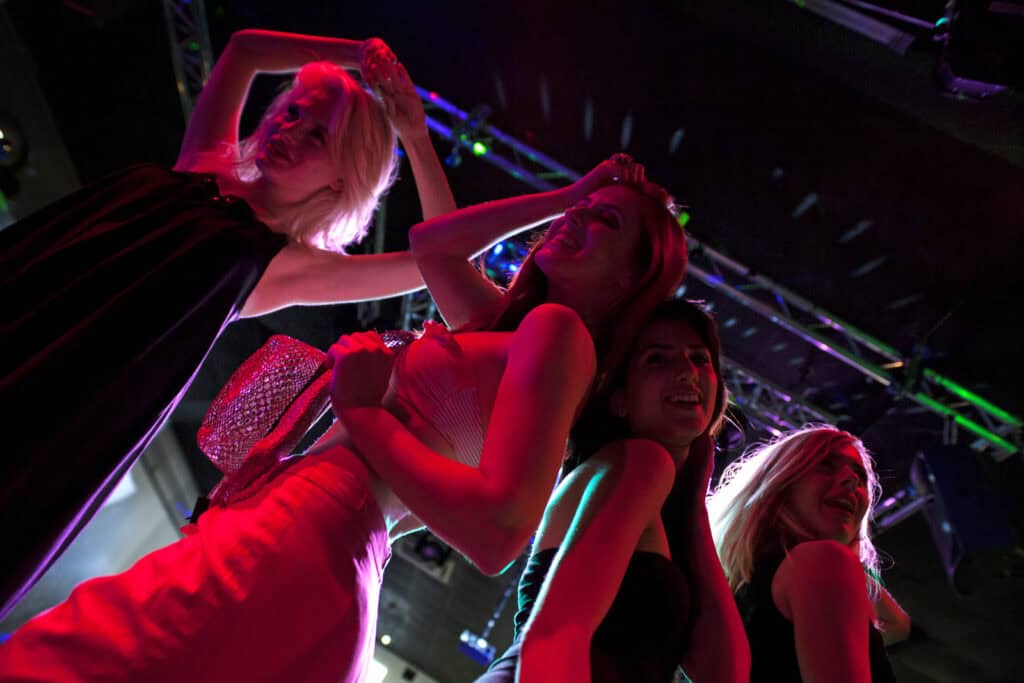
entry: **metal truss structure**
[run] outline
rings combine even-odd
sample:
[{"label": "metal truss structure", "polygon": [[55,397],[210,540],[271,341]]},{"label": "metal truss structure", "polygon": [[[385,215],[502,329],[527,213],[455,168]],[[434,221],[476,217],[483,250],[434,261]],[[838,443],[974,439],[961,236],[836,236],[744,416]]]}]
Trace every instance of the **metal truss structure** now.
[{"label": "metal truss structure", "polygon": [[[964,428],[978,438],[971,445],[977,450],[989,450],[1000,459],[1020,452],[1022,445],[1022,420],[936,372],[921,366],[920,358],[909,357],[689,235],[689,274],[810,344],[891,389],[894,395],[907,397],[956,427]],[[501,169],[535,190],[548,190],[580,178],[580,174],[487,123],[490,110],[484,106],[467,113],[433,92],[417,88],[426,110],[429,129],[454,144],[450,160],[456,164],[465,153]],[[162,0],[179,94],[186,119],[212,67],[212,53],[203,0]],[[744,409],[748,417],[771,431],[787,430],[810,421],[834,421],[836,417],[775,385],[746,368],[727,360],[722,366],[734,401]],[[407,295],[402,302],[400,325],[405,329],[422,326],[424,321],[437,317],[436,306],[425,291]],[[378,218],[374,249],[379,251],[383,247],[382,214]],[[371,316],[377,309],[360,310],[361,317]]]},{"label": "metal truss structure", "polygon": [[777,436],[787,431],[800,428],[811,423],[823,423],[834,424],[838,422],[838,417],[813,405],[805,399],[798,399],[790,392],[728,358],[723,357],[721,370],[731,401],[741,408],[746,418],[759,427]]},{"label": "metal truss structure", "polygon": [[1005,457],[1020,452],[1022,440],[1022,421],[944,376],[921,365],[920,358],[907,356],[800,296],[688,235],[690,250],[689,272],[715,290],[755,312],[823,352],[839,360],[886,387],[896,396],[906,397],[957,426],[966,429],[977,437],[971,446],[978,450],[993,448],[997,457]]},{"label": "metal truss structure", "polygon": [[177,87],[185,120],[189,119],[196,98],[208,79],[213,65],[212,49],[207,22],[204,0],[162,0],[163,9]]}]

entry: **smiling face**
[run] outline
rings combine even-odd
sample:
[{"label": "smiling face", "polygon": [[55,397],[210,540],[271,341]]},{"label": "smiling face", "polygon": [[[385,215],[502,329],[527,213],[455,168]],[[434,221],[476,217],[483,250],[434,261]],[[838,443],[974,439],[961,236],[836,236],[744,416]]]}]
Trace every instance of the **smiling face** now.
[{"label": "smiling face", "polygon": [[330,124],[342,102],[331,90],[315,87],[295,89],[286,104],[269,122],[260,141],[255,163],[264,178],[274,186],[276,199],[286,202],[297,202],[326,187],[342,191],[338,171],[329,149]]},{"label": "smiling face", "polygon": [[688,324],[678,320],[665,319],[652,322],[642,332],[629,359],[625,387],[613,393],[610,399],[612,413],[625,417],[633,434],[662,443],[672,452],[687,448],[698,436],[707,430],[713,418],[718,382],[710,351],[699,333]]},{"label": "smiling face", "polygon": [[621,283],[626,288],[635,274],[635,256],[645,217],[643,202],[647,200],[635,191],[623,186],[612,185],[604,187],[584,198],[552,223],[540,247],[535,253],[536,264],[549,280],[580,288],[590,288],[596,292],[615,283]]},{"label": "smiling face", "polygon": [[799,524],[817,540],[834,540],[848,546],[856,539],[869,502],[867,473],[859,451],[851,444],[843,444],[835,447],[790,487],[787,499],[789,510]]}]

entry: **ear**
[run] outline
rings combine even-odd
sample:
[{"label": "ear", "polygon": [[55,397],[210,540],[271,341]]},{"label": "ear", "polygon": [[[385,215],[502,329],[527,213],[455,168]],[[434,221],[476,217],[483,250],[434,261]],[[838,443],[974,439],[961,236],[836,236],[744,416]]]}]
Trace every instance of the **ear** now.
[{"label": "ear", "polygon": [[625,393],[621,388],[612,393],[608,400],[608,404],[609,412],[617,417],[624,418],[626,417],[626,400]]},{"label": "ear", "polygon": [[334,191],[339,194],[343,191],[344,187],[344,180],[339,177],[329,183],[329,187]]}]

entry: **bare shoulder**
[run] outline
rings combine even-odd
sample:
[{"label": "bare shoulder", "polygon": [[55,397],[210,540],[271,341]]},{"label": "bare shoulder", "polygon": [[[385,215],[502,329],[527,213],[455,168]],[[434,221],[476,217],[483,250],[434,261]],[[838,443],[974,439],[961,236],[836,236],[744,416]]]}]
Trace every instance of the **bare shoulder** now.
[{"label": "bare shoulder", "polygon": [[582,320],[575,310],[565,305],[554,303],[544,303],[535,307],[526,314],[519,327],[537,331],[548,331],[563,335],[584,335],[590,337]]},{"label": "bare shoulder", "polygon": [[790,551],[780,565],[772,581],[772,594],[776,605],[786,617],[792,619],[791,605],[805,598],[816,600],[841,601],[853,591],[866,593],[865,575],[858,559],[851,549],[835,541],[828,540],[802,542]]},{"label": "bare shoulder", "polygon": [[638,474],[646,474],[653,480],[675,477],[675,463],[666,448],[661,444],[646,438],[633,437],[615,441],[599,450],[591,459],[595,464],[609,468],[617,467]]},{"label": "bare shoulder", "polygon": [[[674,479],[675,468],[672,458],[664,447],[655,442],[644,439],[632,438],[613,442],[605,446],[576,468],[561,481],[547,507],[537,538],[537,548],[559,547],[564,540],[575,518],[590,520],[596,515],[603,515],[620,523],[632,514],[639,514],[645,524],[657,524],[660,520],[658,513]],[[654,548],[659,551],[667,555],[667,548]]]},{"label": "bare shoulder", "polygon": [[859,561],[854,553],[850,548],[832,540],[818,540],[801,543],[794,547],[787,555],[780,568],[787,567],[799,572],[816,571],[827,568],[853,567],[860,571]]},{"label": "bare shoulder", "polygon": [[526,315],[516,331],[513,343],[517,346],[528,345],[536,348],[545,347],[545,351],[564,354],[571,354],[575,360],[596,364],[596,356],[592,337],[578,314],[572,309],[563,305],[551,303],[544,303],[534,308]]},{"label": "bare shoulder", "polygon": [[573,507],[578,503],[583,491],[596,479],[610,477],[614,480],[620,479],[624,476],[639,477],[653,482],[667,479],[671,481],[674,475],[675,466],[671,456],[661,444],[647,439],[639,438],[627,438],[610,443],[599,450],[564,478],[555,493],[572,499]]}]

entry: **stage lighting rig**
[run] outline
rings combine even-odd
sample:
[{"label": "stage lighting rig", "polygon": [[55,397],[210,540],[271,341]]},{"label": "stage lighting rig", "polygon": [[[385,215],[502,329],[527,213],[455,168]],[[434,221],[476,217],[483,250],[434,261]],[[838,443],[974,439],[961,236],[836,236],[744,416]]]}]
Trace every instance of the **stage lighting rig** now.
[{"label": "stage lighting rig", "polygon": [[461,120],[452,128],[451,135],[454,144],[451,151],[445,160],[445,164],[451,167],[456,167],[460,165],[462,160],[461,154],[464,149],[469,149],[474,156],[485,156],[489,151],[490,140],[482,136],[487,126],[487,121],[493,111],[486,103],[478,106],[469,113],[467,117]]},{"label": "stage lighting rig", "polygon": [[494,245],[483,257],[483,264],[487,276],[505,287],[513,279],[528,252],[528,245],[519,239],[512,238]]},{"label": "stage lighting rig", "polygon": [[795,5],[880,44],[902,55],[906,55],[911,45],[931,46],[936,55],[935,76],[940,89],[960,99],[983,99],[1024,84],[1024,52],[1020,48],[1021,37],[1024,33],[1024,4],[1018,0],[1001,2],[982,2],[975,0],[918,0],[912,4],[899,0],[788,0]]}]

